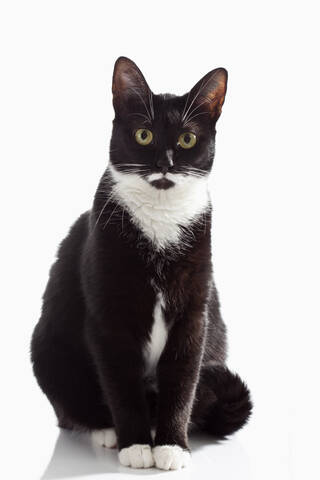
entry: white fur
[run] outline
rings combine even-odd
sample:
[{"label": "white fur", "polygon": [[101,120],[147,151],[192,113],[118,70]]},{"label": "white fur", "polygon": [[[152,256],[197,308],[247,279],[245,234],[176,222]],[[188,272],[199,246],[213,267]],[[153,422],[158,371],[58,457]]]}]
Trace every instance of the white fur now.
[{"label": "white fur", "polygon": [[154,321],[152,329],[150,336],[150,339],[145,347],[144,352],[145,361],[146,365],[146,373],[148,374],[154,371],[156,367],[167,340],[168,335],[168,331],[163,315],[163,311],[165,308],[165,304],[164,297],[160,291],[157,295],[153,315]]},{"label": "white fur", "polygon": [[200,178],[188,175],[168,173],[164,176],[174,182],[174,186],[166,190],[156,188],[148,182],[161,178],[163,174],[151,174],[147,180],[136,174],[128,174],[117,171],[115,167],[108,165],[115,183],[113,193],[117,201],[130,212],[133,220],[146,236],[154,242],[156,248],[162,249],[171,244],[177,244],[181,236],[181,226],[186,227],[205,211],[209,203],[208,182],[208,176]]},{"label": "white fur", "polygon": [[183,449],[177,445],[165,445],[161,446],[156,446],[153,450],[153,454],[156,467],[160,469],[167,470],[177,470],[187,466],[189,464],[191,456],[189,452]]},{"label": "white fur", "polygon": [[119,460],[121,464],[128,467],[137,468],[149,468],[154,465],[154,461],[151,448],[149,445],[135,444],[129,447],[121,449],[119,453]]},{"label": "white fur", "polygon": [[109,429],[105,429],[92,431],[92,438],[93,442],[101,446],[109,448],[115,448],[117,444],[117,439],[116,434],[114,428],[107,428]]},{"label": "white fur", "polygon": [[151,174],[147,176],[147,180],[150,182],[157,180],[158,180],[164,177],[165,176],[161,173],[155,173]]},{"label": "white fur", "polygon": [[167,151],[166,149],[166,155],[169,162],[170,166],[173,166],[173,151],[172,149],[168,149]]}]

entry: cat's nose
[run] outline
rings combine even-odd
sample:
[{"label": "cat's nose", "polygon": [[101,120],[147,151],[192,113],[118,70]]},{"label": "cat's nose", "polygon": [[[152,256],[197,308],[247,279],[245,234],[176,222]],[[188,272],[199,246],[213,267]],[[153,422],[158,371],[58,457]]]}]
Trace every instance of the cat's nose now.
[{"label": "cat's nose", "polygon": [[165,174],[169,171],[169,169],[173,167],[173,150],[169,149],[167,150],[166,151],[164,155],[163,155],[157,160],[156,164],[158,168],[160,168],[162,173]]}]

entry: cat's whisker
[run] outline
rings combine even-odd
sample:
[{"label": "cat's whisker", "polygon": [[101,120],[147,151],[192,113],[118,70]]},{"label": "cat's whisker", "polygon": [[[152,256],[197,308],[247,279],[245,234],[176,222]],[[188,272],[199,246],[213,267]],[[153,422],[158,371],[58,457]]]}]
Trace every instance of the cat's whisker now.
[{"label": "cat's whisker", "polygon": [[187,174],[189,174],[198,178],[203,178],[208,172],[205,170],[195,168],[197,167],[182,166],[181,169],[182,172],[187,172]]},{"label": "cat's whisker", "polygon": [[127,174],[132,174],[130,175],[136,174],[140,175],[144,174],[148,174],[148,172],[144,170],[131,169],[129,170],[119,170],[120,173]]},{"label": "cat's whisker", "polygon": [[191,170],[200,172],[207,173],[207,171],[203,169],[200,169],[196,167],[186,166],[183,167],[183,168]]},{"label": "cat's whisker", "polygon": [[137,113],[132,113],[128,115],[135,115],[140,116],[146,119],[145,120],[143,123],[148,123],[149,125],[150,121],[150,118],[146,115],[142,113],[136,112]]},{"label": "cat's whisker", "polygon": [[110,221],[117,208],[119,207],[120,203],[120,201],[118,201],[115,207],[112,211],[108,219],[103,226],[102,230],[103,229],[104,230],[107,225]]},{"label": "cat's whisker", "polygon": [[107,198],[106,202],[104,204],[96,221],[93,228],[93,233],[105,209],[110,201],[114,198],[115,194],[113,191]]},{"label": "cat's whisker", "polygon": [[142,96],[139,92],[138,90],[133,87],[130,87],[131,91],[132,90],[138,95],[142,102],[146,110],[148,118],[149,118],[150,123],[152,123],[152,120],[151,115],[144,100]]},{"label": "cat's whisker", "polygon": [[135,166],[145,166],[144,164],[132,163],[121,163],[121,165],[119,165],[119,167],[124,166],[130,166],[128,167]]},{"label": "cat's whisker", "polygon": [[201,175],[194,172],[189,172],[188,174],[194,177],[199,178],[203,178],[204,176],[205,175]]},{"label": "cat's whisker", "polygon": [[[193,119],[200,115],[206,114],[210,114],[209,113],[208,111],[204,112],[201,112],[196,114],[191,117],[188,117],[184,123],[183,126],[185,126],[189,124]],[[203,103],[205,103],[204,101]]]},{"label": "cat's whisker", "polygon": [[189,91],[184,107],[182,114],[182,120],[183,120],[185,112],[189,99],[191,91]]},{"label": "cat's whisker", "polygon": [[[185,112],[185,117],[186,117],[191,107],[201,92],[206,86],[210,81],[213,75],[211,75],[207,81],[203,84],[203,80],[202,82],[197,93],[193,99],[186,113]],[[186,118],[181,119],[184,121],[185,119]]]},{"label": "cat's whisker", "polygon": [[193,113],[205,103],[209,100],[206,98],[205,100],[196,106],[195,106],[194,110],[193,108],[186,117],[184,122],[187,122],[189,118],[193,115]]},{"label": "cat's whisker", "polygon": [[122,210],[122,222],[121,220],[122,226],[122,231],[123,233],[124,223],[124,219],[125,209],[123,205]]},{"label": "cat's whisker", "polygon": [[154,119],[154,110],[153,99],[153,95],[150,89],[149,90],[149,105],[151,113],[152,119]]},{"label": "cat's whisker", "polygon": [[202,219],[204,223],[204,229],[203,231],[205,236],[207,229],[207,212],[204,212],[202,215]]},{"label": "cat's whisker", "polygon": [[190,110],[196,99],[200,93],[202,89],[203,81],[202,82],[199,89],[197,93],[192,100],[186,112],[185,113],[183,118],[181,119],[184,121],[188,114],[188,113]]}]

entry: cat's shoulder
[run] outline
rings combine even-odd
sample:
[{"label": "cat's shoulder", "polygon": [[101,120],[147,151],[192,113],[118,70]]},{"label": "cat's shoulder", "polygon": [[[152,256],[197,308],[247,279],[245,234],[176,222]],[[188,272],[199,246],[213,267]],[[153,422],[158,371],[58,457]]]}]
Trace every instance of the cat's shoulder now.
[{"label": "cat's shoulder", "polygon": [[60,244],[58,252],[59,257],[76,253],[83,244],[87,237],[89,232],[90,216],[90,211],[86,211],[78,217],[76,221],[71,226],[68,233],[65,237]]}]

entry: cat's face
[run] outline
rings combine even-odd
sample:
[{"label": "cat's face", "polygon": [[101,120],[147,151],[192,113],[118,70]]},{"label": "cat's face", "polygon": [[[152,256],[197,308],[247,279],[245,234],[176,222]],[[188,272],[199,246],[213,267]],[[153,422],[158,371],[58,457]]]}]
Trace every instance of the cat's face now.
[{"label": "cat's face", "polygon": [[152,93],[138,67],[131,60],[120,56],[115,65],[113,80],[113,99],[115,115],[110,151],[110,160],[113,167],[124,174],[137,174],[156,189],[169,189],[191,177],[196,178],[204,176],[210,172],[214,158],[215,124],[220,115],[226,91],[227,71],[221,68],[211,71],[199,81],[191,91],[183,96],[166,95],[156,95]]}]

